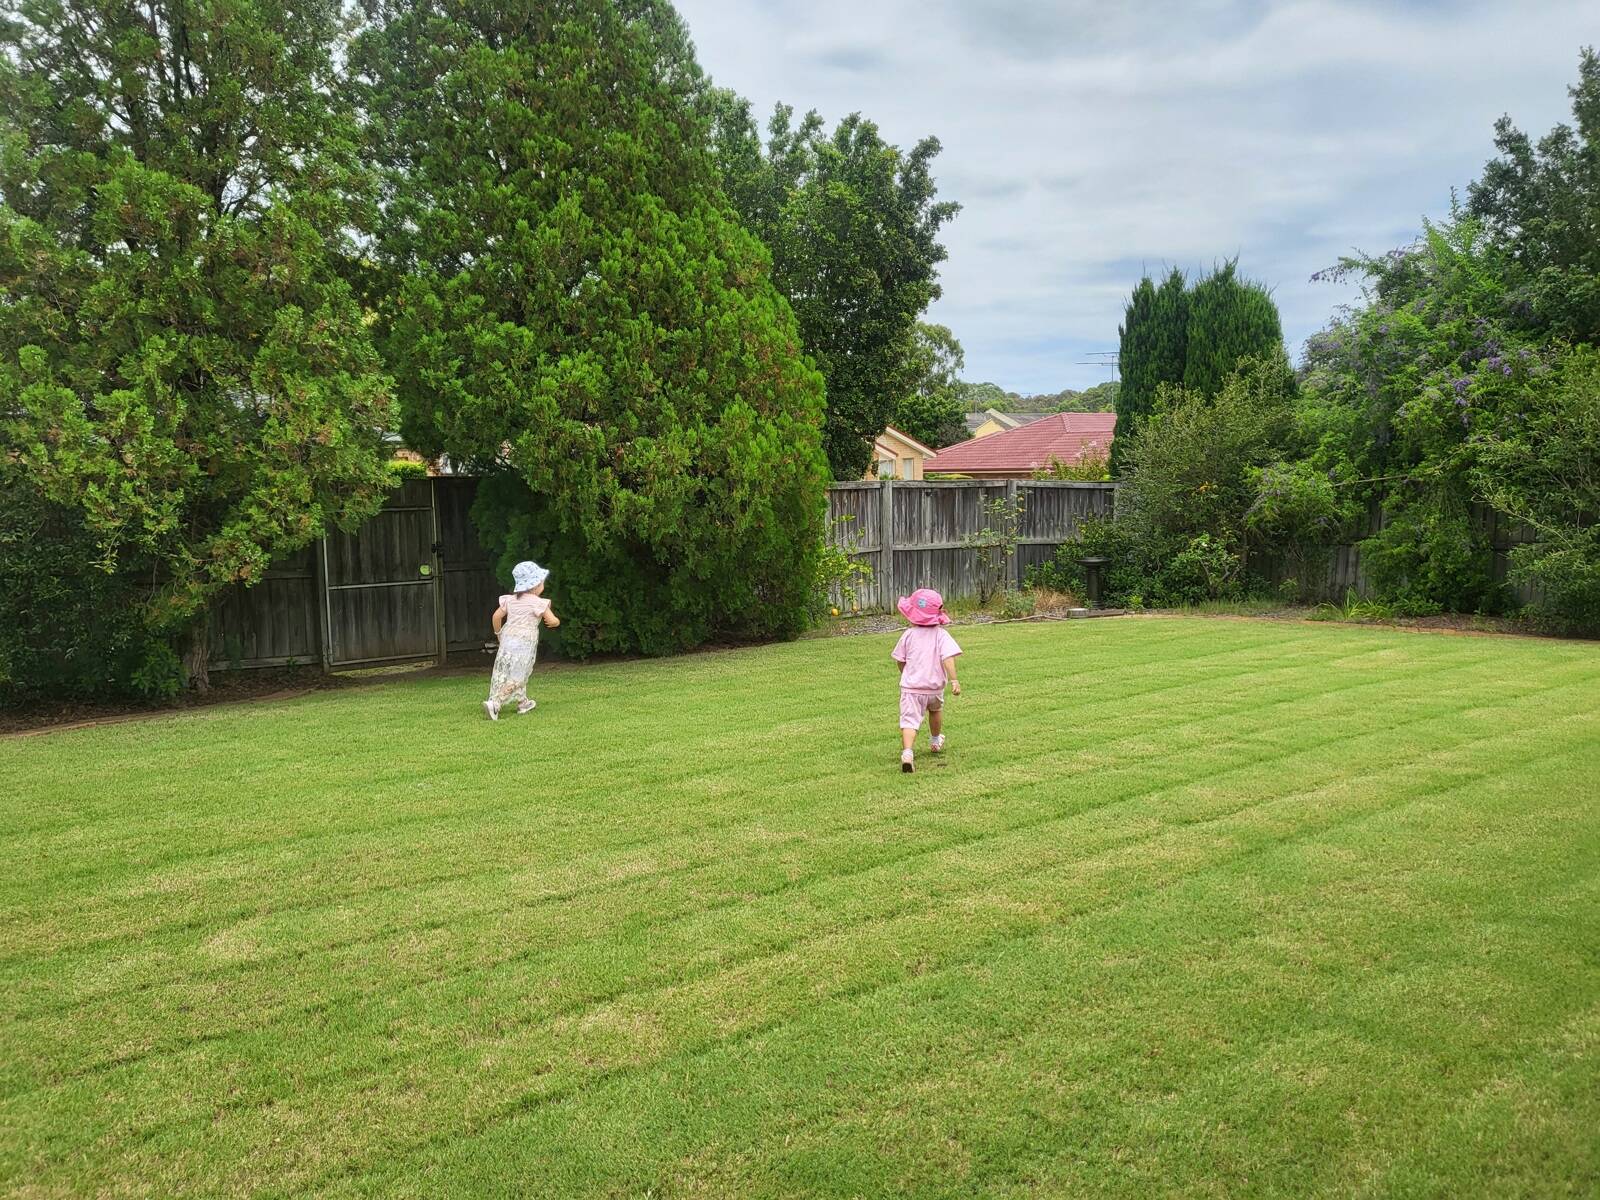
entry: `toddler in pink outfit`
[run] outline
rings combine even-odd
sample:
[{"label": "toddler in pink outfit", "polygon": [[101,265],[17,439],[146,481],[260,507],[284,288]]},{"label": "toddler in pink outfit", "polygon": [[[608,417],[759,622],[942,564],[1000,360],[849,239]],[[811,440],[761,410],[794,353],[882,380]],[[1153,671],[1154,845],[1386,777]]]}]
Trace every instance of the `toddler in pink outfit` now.
[{"label": "toddler in pink outfit", "polygon": [[897,608],[911,624],[891,652],[900,669],[900,726],[902,741],[901,770],[907,773],[914,772],[913,744],[925,714],[929,722],[932,752],[940,753],[946,748],[942,728],[943,695],[947,679],[955,696],[962,693],[956,674],[956,659],[963,651],[944,627],[951,621],[942,608],[942,596],[935,590],[924,588],[898,600]]}]

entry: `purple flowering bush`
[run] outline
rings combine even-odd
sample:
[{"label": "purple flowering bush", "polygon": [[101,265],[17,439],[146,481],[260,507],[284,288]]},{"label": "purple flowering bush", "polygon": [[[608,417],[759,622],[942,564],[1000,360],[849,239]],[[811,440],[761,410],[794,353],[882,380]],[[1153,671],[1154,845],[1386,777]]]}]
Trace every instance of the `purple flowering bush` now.
[{"label": "purple flowering bush", "polygon": [[1538,538],[1511,550],[1511,579],[1532,589],[1531,614],[1544,625],[1565,630],[1600,633],[1600,348],[1582,347],[1571,349],[1525,395],[1526,409],[1499,432],[1479,439],[1473,481],[1492,506]]}]

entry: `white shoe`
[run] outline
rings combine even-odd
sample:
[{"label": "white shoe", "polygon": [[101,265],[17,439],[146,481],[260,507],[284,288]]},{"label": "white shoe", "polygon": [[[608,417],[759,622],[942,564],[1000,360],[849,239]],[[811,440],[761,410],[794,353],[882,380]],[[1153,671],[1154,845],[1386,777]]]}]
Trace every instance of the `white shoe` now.
[{"label": "white shoe", "polygon": [[537,706],[536,701],[530,698],[519,704],[517,711],[518,715],[524,715],[534,710]]},{"label": "white shoe", "polygon": [[914,772],[914,756],[913,751],[909,749],[905,749],[902,753],[901,758],[901,769],[903,773],[910,773]]},{"label": "white shoe", "polygon": [[490,700],[483,701],[483,706],[488,716],[491,721],[497,721],[499,716],[500,708],[500,703]]},{"label": "white shoe", "polygon": [[930,738],[931,751],[936,754],[944,752],[945,746],[945,735],[941,735]]}]

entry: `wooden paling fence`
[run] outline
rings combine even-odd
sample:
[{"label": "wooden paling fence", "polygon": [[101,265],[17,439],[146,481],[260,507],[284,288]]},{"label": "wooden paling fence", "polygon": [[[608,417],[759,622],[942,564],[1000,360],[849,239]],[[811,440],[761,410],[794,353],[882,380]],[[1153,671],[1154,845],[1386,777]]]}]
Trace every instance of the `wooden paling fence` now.
[{"label": "wooden paling fence", "polygon": [[[490,638],[489,617],[502,587],[469,519],[477,481],[459,476],[409,480],[396,489],[382,510],[356,531],[334,533],[273,567],[255,586],[234,588],[217,603],[211,614],[211,664],[216,669],[302,664],[339,668],[444,658],[451,652],[481,649]],[[1085,520],[1113,515],[1116,486],[1112,484],[1047,481],[869,481],[834,484],[828,492],[828,539],[872,570],[856,591],[861,612],[890,611],[897,596],[931,586],[953,600],[978,594],[982,560],[970,541],[989,527],[988,504],[1010,498],[1021,504],[1017,552],[1003,570],[1006,585],[1021,585],[1028,570],[1077,538]],[[1349,593],[1366,596],[1369,585],[1356,546],[1340,546],[1316,569],[1313,597],[1341,600]],[[1504,580],[1510,548],[1532,538],[1486,509],[1476,514],[1492,537],[1495,578]],[[1369,534],[1385,519],[1375,506]],[[1282,580],[1287,570],[1278,563],[1268,577]]]},{"label": "wooden paling fence", "polygon": [[834,484],[829,493],[829,540],[871,569],[871,578],[857,588],[857,600],[863,612],[889,611],[896,598],[920,587],[933,587],[949,599],[970,597],[979,591],[981,565],[978,550],[966,542],[987,529],[986,506],[996,499],[1013,497],[1021,503],[1020,538],[1015,556],[1005,570],[1006,584],[1019,585],[1030,566],[1049,560],[1062,544],[1075,540],[1085,519],[1111,516],[1116,485],[1105,483],[995,480],[991,481],[872,481]]},{"label": "wooden paling fence", "polygon": [[296,663],[338,668],[427,659],[442,660],[449,652],[480,648],[490,636],[489,617],[500,591],[487,553],[478,541],[469,517],[477,483],[469,478],[439,477],[404,481],[390,496],[382,510],[352,533],[336,532],[273,567],[255,586],[233,588],[212,610],[210,628],[211,663],[214,668],[275,666]]}]

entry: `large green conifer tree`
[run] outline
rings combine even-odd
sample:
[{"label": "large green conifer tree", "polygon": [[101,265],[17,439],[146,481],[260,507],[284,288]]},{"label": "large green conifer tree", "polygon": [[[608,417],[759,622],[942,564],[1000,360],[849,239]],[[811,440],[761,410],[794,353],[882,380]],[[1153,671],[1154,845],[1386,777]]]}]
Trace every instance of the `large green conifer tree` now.
[{"label": "large green conifer tree", "polygon": [[1188,334],[1189,308],[1185,277],[1174,268],[1159,286],[1147,275],[1131,295],[1120,330],[1119,363],[1121,382],[1116,408],[1118,418],[1111,456],[1112,476],[1119,474],[1126,459],[1126,452],[1144,420],[1154,409],[1159,389],[1164,384],[1178,384],[1183,380]]},{"label": "large green conifer tree", "polygon": [[702,83],[687,37],[669,5],[648,0],[558,0],[452,4],[380,2],[374,28],[357,52],[390,191],[377,248],[381,340],[397,378],[408,440],[422,451],[441,452],[487,476],[477,511],[481,532],[510,560],[530,554],[549,564],[567,651],[671,651],[718,635],[767,636],[797,631],[814,581],[826,467],[821,451],[822,379],[803,359],[792,313],[770,282],[769,256],[730,211],[709,158],[697,99]]},{"label": "large green conifer tree", "polygon": [[338,64],[347,21],[340,0],[191,0],[179,5],[136,5],[110,0],[22,0],[7,5],[0,37],[0,448],[63,521],[92,541],[97,567],[138,583],[133,594],[148,628],[168,632],[191,626],[190,668],[204,680],[203,607],[220,588],[258,577],[273,557],[304,545],[332,523],[352,523],[375,509],[384,495],[389,392],[355,298],[341,275],[369,196],[357,152],[359,124],[341,95]]}]

